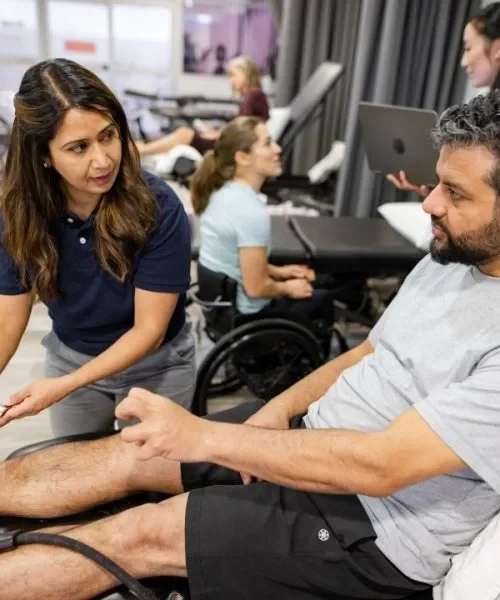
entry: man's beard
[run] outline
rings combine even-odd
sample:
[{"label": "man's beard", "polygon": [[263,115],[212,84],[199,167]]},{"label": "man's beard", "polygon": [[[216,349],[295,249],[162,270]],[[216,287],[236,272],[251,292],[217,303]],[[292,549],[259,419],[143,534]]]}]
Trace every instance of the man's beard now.
[{"label": "man's beard", "polygon": [[444,265],[451,263],[457,263],[477,266],[491,259],[500,255],[500,211],[496,211],[495,215],[490,223],[476,230],[454,237],[449,232],[437,219],[432,219],[433,224],[444,232],[446,236],[446,240],[440,244],[436,238],[432,240],[430,248],[431,257],[437,262]]}]

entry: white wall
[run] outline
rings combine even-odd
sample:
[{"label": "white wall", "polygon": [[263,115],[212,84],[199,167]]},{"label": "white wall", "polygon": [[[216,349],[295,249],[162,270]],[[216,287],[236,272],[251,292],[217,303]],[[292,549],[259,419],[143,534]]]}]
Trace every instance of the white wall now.
[{"label": "white wall", "polygon": [[[116,9],[121,16],[110,58],[107,42],[110,27],[106,5],[109,0],[95,0],[95,4],[84,0],[85,4],[63,4],[53,0],[0,0],[0,17],[10,24],[3,25],[0,21],[0,91],[17,89],[22,75],[30,64],[52,55],[64,55],[64,40],[69,39],[87,39],[96,42],[97,54],[93,56],[82,54],[71,54],[71,58],[86,64],[113,87],[138,86],[158,91],[163,94],[182,95],[204,95],[208,97],[234,99],[227,77],[183,73],[183,20],[184,0],[125,0],[128,6],[136,4],[138,9],[145,5],[169,6],[172,16],[171,27],[165,22],[165,29],[171,31],[168,52],[171,58],[170,65],[158,56],[165,53],[165,38],[160,35],[163,24],[151,23],[151,15],[154,11],[149,11],[149,25],[145,28],[138,27],[133,21],[138,11]],[[139,67],[141,63],[149,67],[149,74],[138,69],[132,73],[125,68],[119,68],[125,63]],[[109,70],[103,70],[102,65],[109,64],[111,58],[114,77],[110,79]],[[269,93],[273,89],[269,80],[263,83]],[[13,61],[9,55],[14,54],[18,57]],[[217,0],[202,0],[209,3]],[[56,6],[56,10],[49,9]]]}]

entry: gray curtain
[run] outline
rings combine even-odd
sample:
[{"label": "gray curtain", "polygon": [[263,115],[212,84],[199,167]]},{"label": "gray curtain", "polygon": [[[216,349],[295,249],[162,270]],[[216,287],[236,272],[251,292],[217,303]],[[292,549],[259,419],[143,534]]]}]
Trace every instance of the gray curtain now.
[{"label": "gray curtain", "polygon": [[275,24],[278,30],[280,29],[282,20],[283,0],[269,0]]},{"label": "gray curtain", "polygon": [[362,101],[430,108],[440,112],[450,105],[462,102],[465,89],[465,76],[459,65],[462,49],[462,34],[464,26],[468,19],[480,7],[480,0],[379,0],[363,0],[355,56],[355,69],[349,95],[349,107],[345,137],[347,144],[346,159],[340,173],[336,195],[336,209],[338,215],[350,215],[362,217],[375,215],[377,207],[383,202],[403,200],[409,196],[397,190],[381,176],[369,172],[361,142],[358,121],[358,102]]},{"label": "gray curtain", "polygon": [[362,0],[271,0],[275,13],[280,15],[280,36],[277,71],[276,106],[284,106],[288,104],[319,64],[327,59],[344,65],[345,72],[326,102],[324,113],[309,127],[302,133],[294,146],[290,167],[293,173],[304,173],[316,162],[328,152],[334,140],[344,139],[350,102],[349,95],[354,69],[358,23],[361,12]]}]

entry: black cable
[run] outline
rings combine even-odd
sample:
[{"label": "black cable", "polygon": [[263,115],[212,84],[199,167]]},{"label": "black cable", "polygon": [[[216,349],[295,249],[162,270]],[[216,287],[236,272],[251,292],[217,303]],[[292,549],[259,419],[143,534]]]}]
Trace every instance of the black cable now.
[{"label": "black cable", "polygon": [[83,555],[96,563],[110,573],[123,584],[140,600],[158,600],[157,596],[139,582],[113,561],[98,551],[81,542],[65,536],[54,534],[31,532],[18,533],[15,537],[15,545],[18,546],[32,544],[37,544],[58,546]]}]

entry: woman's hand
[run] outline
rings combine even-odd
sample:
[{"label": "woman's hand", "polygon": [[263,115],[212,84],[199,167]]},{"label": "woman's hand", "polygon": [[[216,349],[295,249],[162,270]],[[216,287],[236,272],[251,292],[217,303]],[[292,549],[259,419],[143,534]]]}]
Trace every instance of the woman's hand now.
[{"label": "woman's hand", "polygon": [[315,278],[315,273],[313,269],[311,269],[305,265],[299,265],[294,264],[290,265],[286,265],[281,267],[275,267],[275,271],[276,269],[279,277],[284,280],[293,279],[305,279],[308,281],[313,281]]},{"label": "woman's hand", "polygon": [[0,418],[0,427],[5,425],[11,421],[28,416],[36,415],[46,408],[56,403],[69,394],[72,390],[66,377],[57,377],[55,378],[47,378],[38,380],[12,395],[3,405],[6,410]]},{"label": "woman's hand", "polygon": [[427,186],[423,185],[416,185],[409,182],[404,171],[399,171],[399,178],[392,174],[387,175],[387,179],[392,183],[399,189],[406,191],[411,191],[415,192],[424,198],[428,196],[430,192],[430,190]]},{"label": "woman's hand", "polygon": [[310,298],[313,293],[313,289],[310,283],[305,279],[290,279],[285,281],[283,285],[285,286],[286,292],[286,296],[295,299],[303,299]]}]

